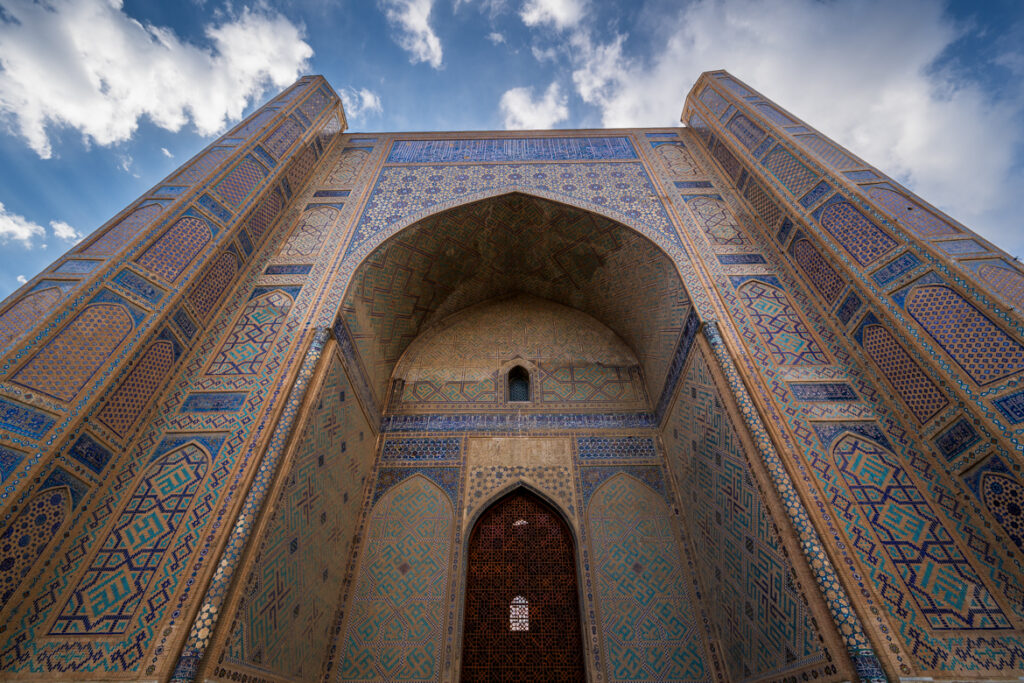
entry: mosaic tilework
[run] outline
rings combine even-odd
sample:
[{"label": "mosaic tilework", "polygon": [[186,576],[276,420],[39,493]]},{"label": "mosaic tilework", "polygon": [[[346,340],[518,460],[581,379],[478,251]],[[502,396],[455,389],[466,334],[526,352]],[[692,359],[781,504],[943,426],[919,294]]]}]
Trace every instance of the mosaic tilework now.
[{"label": "mosaic tilework", "polygon": [[304,212],[286,243],[279,252],[280,256],[286,258],[309,256],[319,251],[330,227],[338,214],[338,210],[330,207],[319,207]]},{"label": "mosaic tilework", "polygon": [[745,115],[741,114],[736,114],[729,122],[726,126],[726,129],[733,133],[737,140],[749,150],[754,150],[765,137],[765,132]]},{"label": "mosaic tilework", "polygon": [[705,647],[697,624],[696,611],[687,590],[687,578],[679,559],[679,549],[668,510],[661,496],[630,476],[619,474],[606,481],[593,495],[587,507],[596,595],[607,663],[607,681],[644,680],[702,681],[711,679],[711,671],[705,660]]},{"label": "mosaic tilework", "polygon": [[782,213],[775,201],[763,189],[758,183],[752,180],[747,182],[744,188],[744,197],[749,201],[751,205],[767,226],[772,227],[778,224],[783,217]]},{"label": "mosaic tilework", "polygon": [[744,245],[748,243],[722,199],[717,195],[684,196],[687,207],[710,240],[716,244],[723,245]]},{"label": "mosaic tilework", "polygon": [[688,528],[703,591],[712,607],[708,610],[724,651],[724,660],[734,681],[770,676],[777,680],[785,674],[835,674],[831,658],[819,638],[813,615],[794,580],[794,570],[779,537],[779,532],[752,474],[746,453],[701,348],[696,348],[678,393],[679,397],[663,430],[669,465],[674,472],[682,505],[683,519]]},{"label": "mosaic tilework", "polygon": [[793,259],[800,267],[819,293],[829,304],[834,303],[845,287],[845,283],[829,262],[823,258],[815,246],[808,240],[804,238],[795,239],[788,250]]},{"label": "mosaic tilework", "polygon": [[806,192],[817,180],[817,176],[783,147],[777,146],[763,158],[761,163],[778,179],[783,186],[795,196],[799,196]]},{"label": "mosaic tilework", "polygon": [[796,136],[797,141],[802,145],[817,155],[820,159],[833,168],[840,170],[859,167],[863,165],[840,148],[816,133]]},{"label": "mosaic tilework", "polygon": [[897,280],[907,273],[921,265],[921,261],[910,252],[905,252],[872,274],[872,279],[880,286],[886,286]]},{"label": "mosaic tilework", "polygon": [[337,163],[327,178],[326,183],[332,185],[349,186],[355,181],[356,177],[370,154],[362,150],[354,149],[343,151]]},{"label": "mosaic tilework", "polygon": [[461,452],[461,438],[388,438],[383,441],[380,458],[385,461],[394,460],[425,461],[459,461]]},{"label": "mosaic tilework", "polygon": [[261,201],[246,224],[246,229],[253,242],[257,243],[261,242],[264,235],[276,219],[284,206],[284,199],[280,190],[274,188]]},{"label": "mosaic tilework", "polygon": [[219,301],[229,290],[229,286],[237,273],[239,264],[237,256],[230,252],[224,252],[216,258],[189,293],[187,299],[195,312],[202,320],[206,320]]},{"label": "mosaic tilework", "polygon": [[81,250],[81,255],[92,256],[108,256],[114,254],[139,234],[162,212],[163,206],[158,203],[151,203],[134,210],[115,224],[104,231],[100,237]]},{"label": "mosaic tilework", "polygon": [[292,190],[293,193],[298,192],[303,186],[306,180],[310,177],[313,167],[317,160],[317,147],[310,145],[300,150],[294,155],[285,172],[285,177],[287,184]]},{"label": "mosaic tilework", "polygon": [[54,418],[47,414],[24,405],[0,398],[0,426],[15,434],[35,438],[43,436],[55,423]]},{"label": "mosaic tilework", "polygon": [[989,249],[979,242],[975,240],[965,239],[940,242],[934,242],[938,247],[948,254],[958,255],[967,254],[973,254],[990,251]]},{"label": "mosaic tilework", "polygon": [[174,282],[198,254],[214,238],[209,225],[205,220],[196,217],[186,216],[177,220],[171,228],[136,261],[142,267],[169,282]]},{"label": "mosaic tilework", "polygon": [[983,385],[1000,380],[1024,369],[1024,348],[1004,332],[953,289],[943,285],[926,285],[914,288],[906,298],[906,309],[976,383]]},{"label": "mosaic tilework", "polygon": [[98,419],[119,436],[126,437],[168,375],[177,357],[174,345],[170,340],[156,341],[150,346],[118,387],[98,414]]},{"label": "mosaic tilework", "polygon": [[112,353],[134,328],[133,320],[125,306],[111,303],[95,303],[86,307],[63,329],[56,335],[27,363],[20,369],[13,379],[18,383],[64,401],[71,401],[85,386]]},{"label": "mosaic tilework", "polygon": [[302,132],[302,125],[293,117],[289,117],[282,121],[267,138],[263,146],[273,155],[278,159],[282,158],[300,136]]},{"label": "mosaic tilework", "polygon": [[249,195],[253,190],[267,175],[267,170],[250,155],[243,158],[214,188],[218,195],[233,206],[238,207]]},{"label": "mosaic tilework", "polygon": [[1024,549],[1024,510],[1021,502],[1024,498],[1024,487],[998,455],[993,454],[980,463],[964,477],[964,481],[1006,532],[1014,544],[1019,548]]},{"label": "mosaic tilework", "polygon": [[760,280],[750,280],[740,285],[744,278],[733,278],[739,296],[755,328],[768,348],[775,362],[781,365],[824,365],[830,362],[825,352],[811,334],[807,326],[777,281],[772,278],[774,284]]},{"label": "mosaic tilework", "polygon": [[0,445],[0,483],[4,480],[17,469],[18,465],[24,460],[25,454],[15,450]]},{"label": "mosaic tilework", "polygon": [[387,159],[387,163],[501,162],[544,161],[615,160],[637,159],[637,155],[628,137],[571,137],[562,138],[443,139],[437,140],[399,140],[394,143]]},{"label": "mosaic tilework", "polygon": [[257,373],[265,360],[293,303],[293,298],[279,288],[257,296],[245,307],[232,330],[213,359],[207,371],[208,375],[248,375]]},{"label": "mosaic tilework", "polygon": [[315,121],[319,115],[330,103],[331,99],[325,91],[321,88],[316,90],[303,102],[297,108],[306,118],[310,122]]},{"label": "mosaic tilework", "polygon": [[0,535],[0,569],[0,608],[7,604],[18,585],[49,543],[56,535],[72,508],[71,491],[67,486],[43,489],[23,507],[20,513]]},{"label": "mosaic tilework", "polygon": [[861,266],[870,265],[897,247],[897,242],[868,219],[850,203],[837,195],[813,214],[827,231],[833,235],[842,247],[846,249]]},{"label": "mosaic tilework", "polygon": [[632,404],[646,408],[645,396],[638,366],[624,367],[609,367],[598,365],[585,365],[583,366],[565,366],[548,370],[542,367],[538,379],[537,399],[542,404],[570,402],[575,403],[606,403],[619,405]]},{"label": "mosaic tilework", "polygon": [[867,195],[886,210],[902,225],[924,238],[944,237],[958,234],[962,232],[912,199],[885,186],[872,186],[867,189]]},{"label": "mosaic tilework", "polygon": [[705,104],[712,113],[716,116],[721,116],[728,107],[728,101],[720,95],[717,91],[710,87],[705,87],[701,92],[699,96],[700,101]]},{"label": "mosaic tilework", "polygon": [[[146,472],[74,590],[50,628],[50,634],[109,634],[124,633],[140,604],[149,583],[160,567],[182,521],[192,507],[193,500],[210,464],[210,455],[193,442],[161,457]],[[126,657],[142,655],[131,652]]]},{"label": "mosaic tilework", "polygon": [[697,166],[692,157],[681,144],[665,144],[657,146],[656,151],[664,162],[670,174],[676,178],[699,178],[704,177],[703,171]]},{"label": "mosaic tilework", "polygon": [[507,489],[512,482],[526,482],[532,487],[547,495],[572,517],[576,514],[572,485],[572,473],[569,467],[555,465],[515,465],[511,466],[492,466],[474,467],[466,475],[466,512],[478,509],[480,505],[490,500],[496,491]]},{"label": "mosaic tilework", "polygon": [[359,573],[347,605],[341,657],[335,680],[373,679],[380,680],[437,681],[441,674],[440,659],[445,618],[448,560],[452,542],[453,508],[445,494],[431,482],[420,476],[412,476],[393,488],[375,504],[370,517]]},{"label": "mosaic tilework", "polygon": [[[861,508],[883,550],[895,566],[909,593],[932,629],[1010,629],[1011,623],[931,508],[927,500],[914,484],[895,456],[885,445],[848,431],[831,444],[831,453],[838,470],[850,488],[854,503]],[[903,609],[904,594],[899,587],[883,584],[882,596],[897,610]],[[878,574],[875,581],[887,581],[887,576]]]},{"label": "mosaic tilework", "polygon": [[27,293],[14,304],[5,310],[0,316],[0,344],[5,344],[24,333],[43,317],[52,312],[54,308],[65,296],[65,292],[59,286],[53,286]]},{"label": "mosaic tilework", "polygon": [[816,204],[826,196],[832,192],[832,187],[827,183],[823,181],[819,183],[799,200],[800,204],[806,208],[810,208]]},{"label": "mosaic tilework", "polygon": [[182,403],[179,412],[186,413],[235,412],[243,408],[245,401],[249,394],[245,392],[202,392],[189,394]]},{"label": "mosaic tilework", "polygon": [[1018,271],[1002,261],[990,261],[968,265],[984,283],[1003,296],[1016,307],[1024,307],[1024,276]]},{"label": "mosaic tilework", "polygon": [[538,190],[555,199],[563,197],[575,204],[583,202],[607,212],[647,226],[671,244],[679,246],[679,238],[643,166],[637,163],[594,162],[587,164],[560,164],[554,163],[490,165],[390,167],[382,169],[346,253],[351,254],[373,236],[413,214],[422,214],[444,198],[506,190]]},{"label": "mosaic tilework", "polygon": [[88,432],[83,432],[67,452],[69,456],[97,474],[101,474],[114,454],[105,446],[92,437]]},{"label": "mosaic tilework", "polygon": [[968,420],[961,418],[934,439],[935,446],[947,461],[951,461],[976,444],[980,442],[981,437]]},{"label": "mosaic tilework", "polygon": [[862,343],[865,351],[878,367],[910,409],[920,423],[925,423],[948,403],[942,391],[929,378],[888,330],[878,324],[868,324],[861,327]]},{"label": "mosaic tilework", "polygon": [[576,442],[576,449],[581,460],[628,459],[654,459],[658,458],[655,448],[653,439],[649,438],[632,436],[620,437],[605,437],[577,437]]},{"label": "mosaic tilework", "polygon": [[330,642],[329,627],[344,578],[345,560],[351,552],[366,483],[373,463],[374,440],[358,436],[371,432],[357,404],[339,359],[332,354],[319,387],[311,387],[315,398],[295,440],[294,454],[272,509],[271,520],[260,539],[258,557],[248,569],[245,590],[237,607],[231,612],[232,625],[219,662],[218,678],[233,680],[239,671],[273,675],[290,680],[308,680],[319,675]]},{"label": "mosaic tilework", "polygon": [[1017,424],[1024,421],[1024,392],[1015,392],[996,399],[992,401],[993,405],[1002,415],[1006,419],[1012,424]]},{"label": "mosaic tilework", "polygon": [[204,153],[185,169],[174,176],[170,182],[181,184],[190,184],[204,177],[224,160],[233,150],[229,147],[215,147]]},{"label": "mosaic tilework", "polygon": [[124,269],[111,278],[111,282],[127,292],[153,306],[157,305],[163,297],[165,293],[162,289],[153,284],[130,269]]},{"label": "mosaic tilework", "polygon": [[848,325],[856,313],[860,310],[862,303],[861,299],[855,291],[851,291],[846,297],[836,310],[836,316],[843,325]]}]

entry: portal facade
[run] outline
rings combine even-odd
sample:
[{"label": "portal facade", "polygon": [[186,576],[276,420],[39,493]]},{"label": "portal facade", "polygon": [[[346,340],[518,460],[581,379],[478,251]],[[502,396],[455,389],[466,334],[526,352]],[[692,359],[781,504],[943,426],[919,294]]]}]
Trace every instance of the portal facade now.
[{"label": "portal facade", "polygon": [[703,73],[686,100],[682,128],[484,133],[349,133],[338,96],[320,76],[303,78],[141,197],[0,305],[0,670],[8,680],[401,681],[522,680],[514,667],[528,661],[558,680],[616,681],[1009,680],[1024,676],[1024,524],[1020,437],[1024,427],[1024,271],[1006,254],[724,71]]}]

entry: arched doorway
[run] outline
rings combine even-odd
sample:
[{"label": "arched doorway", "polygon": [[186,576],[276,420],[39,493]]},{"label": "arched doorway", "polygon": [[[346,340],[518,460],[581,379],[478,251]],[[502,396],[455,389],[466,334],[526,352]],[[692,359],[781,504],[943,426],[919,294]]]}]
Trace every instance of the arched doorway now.
[{"label": "arched doorway", "polygon": [[491,681],[585,681],[578,599],[574,543],[569,528],[557,512],[535,495],[524,489],[518,489],[499,500],[483,513],[470,534],[464,611],[461,679],[464,683]]}]

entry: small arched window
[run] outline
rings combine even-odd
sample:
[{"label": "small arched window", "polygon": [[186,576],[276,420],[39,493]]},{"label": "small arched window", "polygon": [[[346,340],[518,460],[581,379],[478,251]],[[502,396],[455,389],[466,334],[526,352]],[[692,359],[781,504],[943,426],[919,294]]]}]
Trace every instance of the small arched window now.
[{"label": "small arched window", "polygon": [[529,605],[527,599],[520,595],[518,595],[511,600],[510,609],[509,623],[511,631],[529,631]]},{"label": "small arched window", "polygon": [[529,374],[527,370],[520,366],[516,366],[508,372],[508,401],[530,401],[530,383]]}]

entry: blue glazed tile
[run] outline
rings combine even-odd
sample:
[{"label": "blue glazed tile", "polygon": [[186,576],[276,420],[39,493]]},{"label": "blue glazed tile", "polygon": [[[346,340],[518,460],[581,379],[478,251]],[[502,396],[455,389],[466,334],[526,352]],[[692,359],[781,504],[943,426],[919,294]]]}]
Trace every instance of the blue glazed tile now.
[{"label": "blue glazed tile", "polygon": [[612,137],[514,138],[467,140],[456,139],[442,140],[401,140],[395,142],[387,158],[387,163],[493,162],[591,160],[637,159],[636,152],[628,137]]},{"label": "blue glazed tile", "polygon": [[133,271],[126,269],[121,271],[114,276],[113,281],[127,291],[152,304],[155,305],[164,297],[164,291]]},{"label": "blue glazed tile", "polygon": [[720,263],[725,265],[766,264],[766,259],[760,254],[718,254],[717,257]]},{"label": "blue glazed tile", "polygon": [[35,410],[26,406],[8,401],[0,397],[0,426],[18,435],[37,439],[43,436],[55,423],[55,419],[46,414]]},{"label": "blue glazed tile", "polygon": [[796,400],[809,402],[826,401],[854,401],[859,398],[851,386],[845,383],[805,382],[790,382],[789,386]]},{"label": "blue glazed tile", "polygon": [[993,400],[992,402],[995,408],[1012,424],[1018,424],[1024,421],[1024,390],[1022,390]]},{"label": "blue glazed tile", "polygon": [[981,437],[975,429],[967,419],[961,418],[937,436],[934,440],[935,446],[947,461],[951,461],[981,441]]},{"label": "blue glazed tile", "polygon": [[82,433],[69,450],[68,455],[97,474],[100,474],[113,455],[111,451],[87,433]]},{"label": "blue glazed tile", "polygon": [[898,257],[872,274],[872,277],[878,285],[883,287],[896,280],[908,272],[921,265],[921,261],[913,254],[909,252],[905,252]]},{"label": "blue glazed tile", "polygon": [[205,392],[189,394],[183,402],[179,412],[186,413],[225,412],[236,412],[242,408],[247,397],[248,392]]}]

